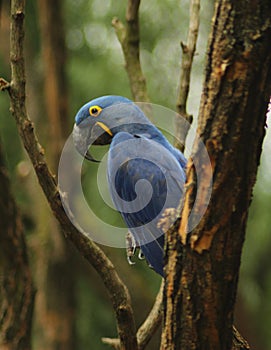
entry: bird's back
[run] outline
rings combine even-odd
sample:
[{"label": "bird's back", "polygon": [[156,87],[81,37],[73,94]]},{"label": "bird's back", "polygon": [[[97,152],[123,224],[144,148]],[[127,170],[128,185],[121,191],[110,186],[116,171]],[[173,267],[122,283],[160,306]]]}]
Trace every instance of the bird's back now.
[{"label": "bird's back", "polygon": [[184,170],[172,152],[158,142],[147,138],[142,135],[134,135],[124,132],[120,132],[114,136],[110,148],[108,162],[108,179],[109,187],[112,199],[117,209],[121,214],[134,237],[136,241],[140,246],[149,264],[161,275],[163,274],[163,252],[164,238],[162,229],[156,226],[167,208],[177,208],[182,198],[185,179],[185,175]]}]

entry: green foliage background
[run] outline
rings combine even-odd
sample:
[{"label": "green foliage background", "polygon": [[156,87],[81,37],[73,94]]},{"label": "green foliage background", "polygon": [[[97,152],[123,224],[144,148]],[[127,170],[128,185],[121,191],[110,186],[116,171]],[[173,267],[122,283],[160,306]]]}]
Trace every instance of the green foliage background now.
[{"label": "green foliage background", "polygon": [[[131,97],[129,85],[125,70],[123,57],[120,46],[111,25],[112,18],[116,16],[125,22],[125,13],[126,1],[122,0],[63,0],[68,55],[67,71],[70,106],[69,122],[71,132],[75,113],[82,104],[97,96],[109,94],[117,94]],[[270,156],[271,150],[270,133],[267,128],[267,135],[249,217],[247,237],[243,255],[236,318],[237,326],[255,349],[271,349],[270,329],[271,325],[271,266],[270,262],[271,240],[271,169]],[[181,55],[180,40],[185,41],[189,17],[189,1],[150,0],[142,2],[140,13],[141,27],[141,57],[143,70],[147,80],[149,94],[152,102],[174,109],[177,97]],[[102,284],[97,275],[92,272],[87,280],[78,270],[77,293],[77,325],[78,349],[106,349],[99,339],[104,336],[115,336],[114,316]],[[15,124],[10,115],[8,95],[1,93],[0,98],[0,117],[1,135],[13,184],[13,190],[23,213],[29,243],[37,228],[31,213],[35,210],[31,197],[31,192],[24,179],[24,170],[27,174],[30,168],[18,137]],[[141,323],[151,306],[159,285],[160,279],[142,263],[137,263],[135,267],[128,267],[123,250],[104,248],[116,265],[122,277],[130,289],[135,307],[137,324]],[[42,90],[43,68],[36,1],[27,1],[26,26],[26,56],[28,89],[32,85],[41,105],[39,111],[45,109]],[[193,114],[196,122],[201,93],[205,54],[213,7],[212,2],[202,2],[200,34],[193,70],[188,111]],[[115,213],[103,212],[103,204],[96,187],[95,166],[86,165],[86,172],[94,174],[84,186],[91,206],[95,203],[97,212],[108,221],[115,223],[119,218]],[[28,104],[30,116],[35,122],[41,143],[46,147],[48,140],[48,128],[46,124],[46,116],[41,113],[35,114],[37,108],[28,94]],[[9,80],[8,49],[7,38],[1,39],[0,56],[0,71],[2,76]],[[1,18],[2,33],[7,25],[8,18]],[[158,340],[154,340],[150,348],[156,349]]]}]

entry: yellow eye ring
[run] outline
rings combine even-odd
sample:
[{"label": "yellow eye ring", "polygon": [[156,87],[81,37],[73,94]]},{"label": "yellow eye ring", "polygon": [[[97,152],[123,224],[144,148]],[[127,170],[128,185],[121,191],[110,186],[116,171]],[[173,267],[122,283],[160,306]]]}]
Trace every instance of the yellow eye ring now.
[{"label": "yellow eye ring", "polygon": [[89,112],[91,116],[96,117],[101,113],[102,109],[100,106],[96,105],[95,106],[91,106],[89,109]]}]

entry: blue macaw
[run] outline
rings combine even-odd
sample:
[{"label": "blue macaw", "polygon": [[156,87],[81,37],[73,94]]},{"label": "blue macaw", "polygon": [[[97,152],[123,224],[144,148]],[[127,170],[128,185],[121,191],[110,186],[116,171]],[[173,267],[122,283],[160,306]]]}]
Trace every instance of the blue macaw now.
[{"label": "blue macaw", "polygon": [[153,125],[138,106],[129,99],[119,96],[103,96],[86,103],[78,112],[75,117],[75,122],[73,133],[74,144],[79,153],[91,161],[98,161],[89,153],[88,149],[91,144],[101,145],[110,144],[107,168],[107,176],[109,189],[114,205],[121,214],[129,229],[132,248],[139,246],[149,265],[159,274],[163,277],[163,258],[164,236],[165,230],[160,223],[166,211],[178,207],[182,199],[185,180],[186,159],[182,153],[171,145],[161,132]]}]

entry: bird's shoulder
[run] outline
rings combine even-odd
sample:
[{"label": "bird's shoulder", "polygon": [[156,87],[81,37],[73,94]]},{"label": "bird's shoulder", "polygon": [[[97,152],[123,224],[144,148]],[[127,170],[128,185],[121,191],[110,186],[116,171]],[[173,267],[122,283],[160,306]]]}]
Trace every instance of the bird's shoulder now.
[{"label": "bird's shoulder", "polygon": [[171,170],[173,169],[182,170],[182,165],[180,161],[180,152],[169,144],[169,147],[158,139],[154,139],[149,136],[151,135],[147,133],[137,134],[134,135],[127,132],[118,132],[113,138],[110,147],[109,153],[110,161],[121,162],[126,162],[132,160],[134,161],[130,164],[136,164],[140,167],[145,166],[150,163],[158,164],[165,170]]},{"label": "bird's shoulder", "polygon": [[184,170],[174,155],[162,145],[157,142],[142,135],[132,135],[125,132],[121,132],[114,136],[109,152],[108,165],[108,177],[110,181],[114,181],[120,188],[125,184],[130,183],[135,183],[140,179],[146,179],[156,187],[158,192],[165,186],[165,182],[171,183],[173,188],[178,187],[181,191],[184,185],[185,177]]}]

